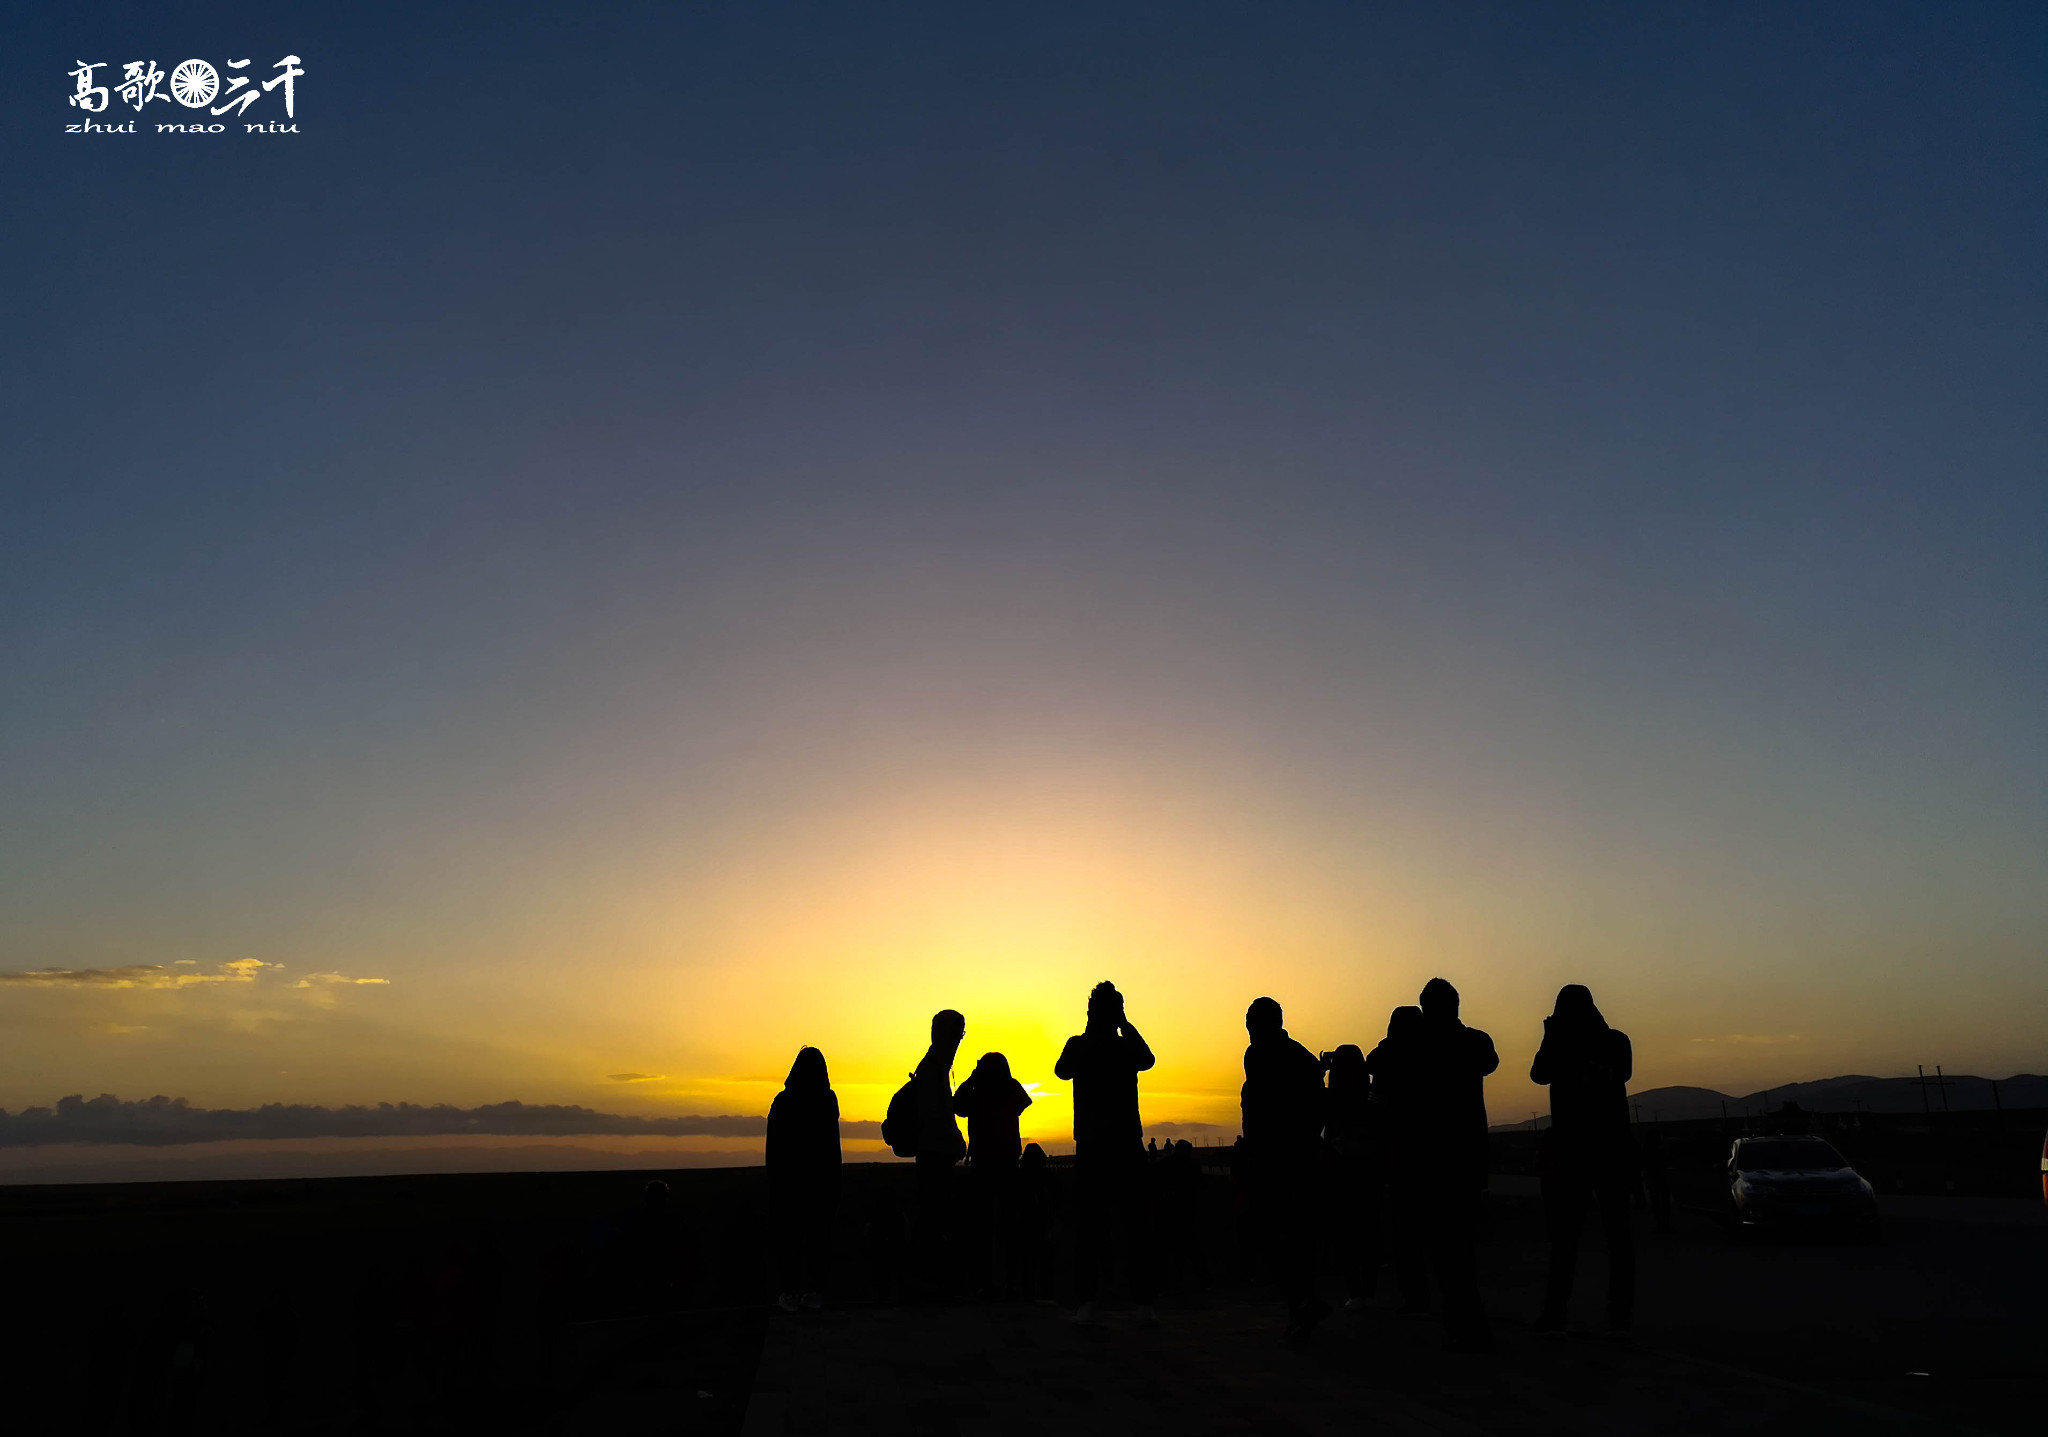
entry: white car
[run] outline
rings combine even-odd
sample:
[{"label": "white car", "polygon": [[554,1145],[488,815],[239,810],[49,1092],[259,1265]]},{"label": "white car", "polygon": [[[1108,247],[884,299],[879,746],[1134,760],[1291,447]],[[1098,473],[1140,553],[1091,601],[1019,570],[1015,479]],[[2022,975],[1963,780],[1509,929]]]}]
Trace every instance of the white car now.
[{"label": "white car", "polygon": [[1814,1136],[1743,1137],[1732,1145],[1728,1166],[1729,1194],[1734,1219],[1745,1230],[1833,1225],[1874,1231],[1878,1214],[1874,1190],[1829,1142]]}]

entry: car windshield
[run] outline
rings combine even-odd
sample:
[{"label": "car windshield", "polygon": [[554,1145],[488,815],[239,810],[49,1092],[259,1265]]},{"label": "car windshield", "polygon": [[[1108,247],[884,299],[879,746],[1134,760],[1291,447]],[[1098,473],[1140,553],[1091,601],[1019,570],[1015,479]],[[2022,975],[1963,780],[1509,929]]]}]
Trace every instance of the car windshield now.
[{"label": "car windshield", "polygon": [[1737,1152],[1736,1166],[1738,1170],[1830,1170],[1846,1167],[1847,1163],[1835,1149],[1824,1143],[1764,1142],[1749,1142],[1741,1145]]}]

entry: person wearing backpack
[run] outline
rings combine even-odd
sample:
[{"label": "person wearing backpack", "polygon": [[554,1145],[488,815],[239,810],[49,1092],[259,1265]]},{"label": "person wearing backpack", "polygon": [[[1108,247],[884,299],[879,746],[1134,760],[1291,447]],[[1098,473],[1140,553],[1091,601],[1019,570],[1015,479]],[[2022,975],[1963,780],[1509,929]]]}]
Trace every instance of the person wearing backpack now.
[{"label": "person wearing backpack", "polygon": [[951,1238],[955,1200],[954,1169],[967,1150],[955,1118],[951,1068],[965,1032],[965,1016],[949,1008],[933,1015],[930,1045],[911,1076],[910,1089],[915,1098],[916,1122],[917,1242],[921,1275],[927,1288],[935,1294],[945,1294],[952,1287]]}]

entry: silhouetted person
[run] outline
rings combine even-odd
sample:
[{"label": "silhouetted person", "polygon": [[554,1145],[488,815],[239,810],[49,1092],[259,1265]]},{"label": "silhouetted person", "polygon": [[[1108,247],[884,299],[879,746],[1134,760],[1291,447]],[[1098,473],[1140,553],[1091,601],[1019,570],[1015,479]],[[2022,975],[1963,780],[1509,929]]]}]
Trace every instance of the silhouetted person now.
[{"label": "silhouetted person", "polygon": [[1375,1105],[1371,1102],[1370,1077],[1364,1053],[1355,1045],[1345,1043],[1329,1054],[1327,1100],[1326,1142],[1330,1156],[1335,1244],[1346,1283],[1346,1310],[1363,1311],[1376,1290],[1381,1253],[1384,1178],[1381,1169]]},{"label": "silhouetted person", "polygon": [[1245,1021],[1250,1041],[1244,1055],[1245,1081],[1241,1093],[1244,1170],[1252,1220],[1288,1309],[1287,1341],[1302,1344],[1329,1309],[1316,1293],[1314,1256],[1318,1203],[1317,1182],[1326,1103],[1320,1059],[1286,1033],[1280,1003],[1262,996],[1250,1004]]},{"label": "silhouetted person", "polygon": [[934,1296],[950,1292],[954,1279],[951,1251],[954,1201],[954,1168],[967,1150],[954,1116],[951,1069],[966,1028],[964,1015],[949,1009],[936,1013],[931,1022],[931,1043],[912,1075],[917,1094],[918,1144],[915,1159],[917,1186],[917,1239],[922,1279]]},{"label": "silhouetted person", "polygon": [[821,1308],[827,1283],[841,1163],[838,1103],[821,1050],[806,1046],[797,1054],[782,1091],[773,1100],[768,1118],[765,1157],[771,1190],[780,1306],[786,1311]]},{"label": "silhouetted person", "polygon": [[1078,1323],[1094,1321],[1101,1270],[1106,1265],[1112,1232],[1121,1231],[1132,1298],[1138,1304],[1142,1321],[1153,1322],[1148,1246],[1143,1224],[1145,1157],[1138,1100],[1138,1074],[1154,1066],[1155,1056],[1125,1014],[1123,996],[1106,980],[1090,991],[1084,1032],[1068,1039],[1055,1068],[1056,1077],[1073,1083],[1076,1211],[1075,1278]]},{"label": "silhouetted person", "polygon": [[1425,1220],[1420,1208],[1426,1187],[1413,1176],[1412,1167],[1423,1160],[1419,1138],[1423,1016],[1421,1007],[1409,1005],[1392,1010],[1385,1039],[1366,1056],[1385,1170],[1391,1257],[1401,1298],[1401,1313],[1421,1315],[1429,1310],[1429,1265]]},{"label": "silhouetted person", "polygon": [[1538,1160],[1551,1257],[1538,1330],[1561,1331],[1565,1326],[1585,1209],[1598,1208],[1608,1261],[1607,1321],[1610,1330],[1627,1331],[1632,1317],[1635,1261],[1628,1206],[1634,1181],[1634,1154],[1629,1132],[1626,1086],[1632,1074],[1632,1049],[1627,1035],[1608,1026],[1585,986],[1571,983],[1560,990],[1531,1070],[1531,1081],[1551,1088],[1551,1127],[1544,1133]]},{"label": "silhouetted person", "polygon": [[987,1290],[992,1243],[1004,1229],[1005,1216],[1021,1150],[1019,1117],[1033,1100],[1011,1073],[1005,1054],[994,1052],[985,1054],[954,1094],[954,1113],[968,1119],[971,1202],[971,1216],[964,1235],[966,1275],[971,1289]]},{"label": "silhouetted person", "polygon": [[1408,1111],[1398,1126],[1407,1151],[1395,1164],[1395,1182],[1402,1192],[1395,1206],[1412,1242],[1419,1241],[1441,1293],[1447,1348],[1459,1352],[1489,1351],[1491,1339],[1479,1293],[1474,1249],[1477,1221],[1487,1179],[1487,1142],[1483,1079],[1499,1067],[1491,1036],[1460,1021],[1458,991],[1443,978],[1433,978],[1423,989],[1413,1045],[1400,1059],[1413,1065],[1396,1086]]}]

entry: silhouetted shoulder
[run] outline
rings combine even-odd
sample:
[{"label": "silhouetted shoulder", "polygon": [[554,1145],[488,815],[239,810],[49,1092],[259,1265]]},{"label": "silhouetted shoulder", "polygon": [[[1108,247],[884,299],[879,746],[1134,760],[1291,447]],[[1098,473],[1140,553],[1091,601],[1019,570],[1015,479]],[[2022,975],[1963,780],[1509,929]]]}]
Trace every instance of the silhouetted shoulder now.
[{"label": "silhouetted shoulder", "polygon": [[1055,1065],[1055,1076],[1064,1081],[1070,1081],[1076,1076],[1080,1063],[1080,1056],[1083,1045],[1082,1036],[1076,1035],[1068,1039]]}]

